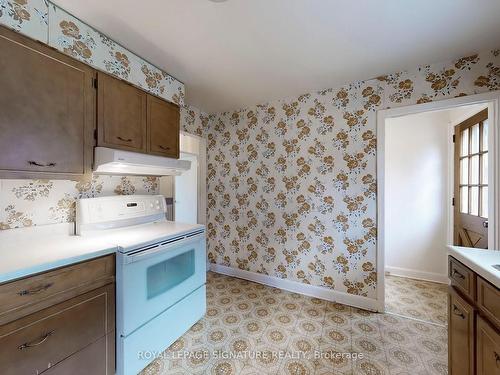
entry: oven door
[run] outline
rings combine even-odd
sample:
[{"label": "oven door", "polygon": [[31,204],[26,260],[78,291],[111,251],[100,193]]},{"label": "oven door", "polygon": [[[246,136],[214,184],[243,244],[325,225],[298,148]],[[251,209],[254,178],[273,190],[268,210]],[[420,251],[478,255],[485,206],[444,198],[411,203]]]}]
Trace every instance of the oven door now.
[{"label": "oven door", "polygon": [[201,233],[194,236],[146,248],[141,251],[125,254],[118,254],[117,259],[117,324],[118,334],[125,337],[206,283],[206,247],[205,234]]}]

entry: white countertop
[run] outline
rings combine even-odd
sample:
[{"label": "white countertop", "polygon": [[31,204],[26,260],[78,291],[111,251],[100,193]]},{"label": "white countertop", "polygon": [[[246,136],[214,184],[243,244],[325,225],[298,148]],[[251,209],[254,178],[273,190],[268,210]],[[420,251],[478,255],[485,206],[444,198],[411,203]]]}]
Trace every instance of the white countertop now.
[{"label": "white countertop", "polygon": [[113,253],[117,251],[117,246],[108,242],[104,239],[83,237],[72,235],[73,224],[66,223],[54,225],[0,231],[0,283],[6,282],[34,274]]},{"label": "white countertop", "polygon": [[453,246],[449,246],[448,254],[456,259],[471,269],[480,276],[498,288],[500,288],[500,270],[495,269],[492,265],[500,264],[500,251]]},{"label": "white countertop", "polygon": [[0,283],[6,282],[42,272],[113,253],[122,248],[121,251],[134,248],[136,246],[145,246],[156,241],[166,239],[198,229],[204,229],[203,225],[197,225],[165,221],[166,222],[151,223],[129,227],[98,231],[94,234],[82,236],[74,235],[74,223],[67,223],[0,231]]}]

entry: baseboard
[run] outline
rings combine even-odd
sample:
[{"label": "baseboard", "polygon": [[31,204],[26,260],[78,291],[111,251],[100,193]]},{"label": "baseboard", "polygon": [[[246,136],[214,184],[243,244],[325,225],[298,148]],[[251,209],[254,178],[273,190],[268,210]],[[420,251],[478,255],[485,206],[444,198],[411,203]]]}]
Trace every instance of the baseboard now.
[{"label": "baseboard", "polygon": [[210,268],[213,272],[248,280],[265,285],[308,296],[339,303],[371,311],[378,311],[379,306],[377,300],[361,296],[353,295],[333,290],[318,286],[315,286],[281,278],[252,272],[215,264],[211,264]]},{"label": "baseboard", "polygon": [[396,276],[406,277],[420,280],[448,284],[448,279],[447,275],[408,269],[404,268],[395,267],[391,267],[385,266],[385,272],[391,275]]}]

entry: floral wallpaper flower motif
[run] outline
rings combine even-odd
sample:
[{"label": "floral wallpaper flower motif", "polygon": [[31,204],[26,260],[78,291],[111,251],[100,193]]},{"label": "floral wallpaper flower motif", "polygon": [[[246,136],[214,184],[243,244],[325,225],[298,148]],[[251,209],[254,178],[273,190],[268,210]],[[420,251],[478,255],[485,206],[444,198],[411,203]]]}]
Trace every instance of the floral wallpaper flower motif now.
[{"label": "floral wallpaper flower motif", "polygon": [[15,30],[23,33],[35,39],[46,42],[48,34],[48,1],[44,0],[0,0],[0,24],[3,24]]},{"label": "floral wallpaper flower motif", "polygon": [[25,227],[33,225],[33,222],[29,214],[17,211],[15,205],[9,204],[4,210],[5,214],[3,220],[0,220],[0,230],[10,229],[20,227]]},{"label": "floral wallpaper flower motif", "polygon": [[15,194],[16,198],[25,200],[29,201],[33,201],[40,197],[47,197],[53,185],[53,182],[48,180],[28,180],[26,184],[12,188],[12,192]]}]

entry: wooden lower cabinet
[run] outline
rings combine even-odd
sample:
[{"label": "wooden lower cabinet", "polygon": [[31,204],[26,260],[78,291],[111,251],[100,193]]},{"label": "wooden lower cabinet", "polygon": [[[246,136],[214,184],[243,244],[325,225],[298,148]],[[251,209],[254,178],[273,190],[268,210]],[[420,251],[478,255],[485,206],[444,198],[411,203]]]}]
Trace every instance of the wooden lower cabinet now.
[{"label": "wooden lower cabinet", "polygon": [[449,340],[448,350],[449,356],[449,373],[459,375],[474,375],[474,307],[471,305],[456,292],[454,288],[450,288],[448,302],[448,318]]},{"label": "wooden lower cabinet", "polygon": [[476,351],[477,369],[477,375],[500,375],[500,337],[499,332],[478,315],[477,324],[477,347]]},{"label": "wooden lower cabinet", "polygon": [[111,375],[115,373],[115,369],[114,365],[115,361],[115,332],[113,332],[90,345],[53,367],[47,370],[44,374],[51,375],[90,375]]},{"label": "wooden lower cabinet", "polygon": [[[449,288],[448,305],[448,341],[449,363],[448,374],[453,375],[500,375],[500,327],[498,323],[500,319],[500,308],[499,304],[500,296],[499,289],[477,274],[454,258],[450,257],[450,264],[449,275],[451,284]],[[461,274],[466,275],[468,288],[464,288],[463,278],[455,278],[457,268]],[[475,290],[469,287],[474,286]]]},{"label": "wooden lower cabinet", "polygon": [[[3,319],[9,321],[0,326],[0,371],[1,375],[28,374],[97,374],[109,375],[114,374],[115,364],[115,289],[114,278],[105,285],[101,285],[99,279],[95,280],[97,287],[76,295],[77,291],[73,287],[76,280],[73,272],[69,272],[72,281],[67,284],[68,292],[73,294],[70,299],[60,302],[59,294],[44,299],[42,306],[47,305],[47,301],[53,301],[52,305],[42,308],[20,318],[18,311],[14,310],[11,315],[4,315]],[[100,258],[100,261],[90,261],[33,276],[37,280],[42,280],[45,274],[50,281],[53,274],[60,275],[66,270],[72,271],[75,267],[89,271],[87,265],[95,266],[100,274],[105,274],[106,265],[114,260],[114,255]],[[12,289],[12,284],[0,284],[0,293],[6,293]],[[30,284],[29,277],[15,282],[20,285]],[[30,301],[36,306],[36,302],[31,294]],[[88,279],[81,273],[82,283]]]}]

